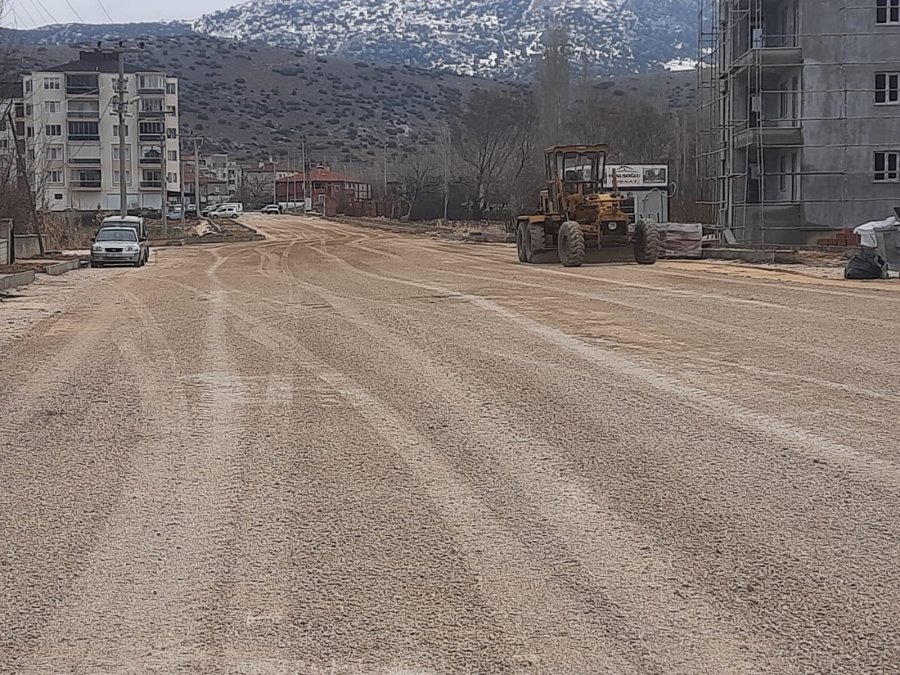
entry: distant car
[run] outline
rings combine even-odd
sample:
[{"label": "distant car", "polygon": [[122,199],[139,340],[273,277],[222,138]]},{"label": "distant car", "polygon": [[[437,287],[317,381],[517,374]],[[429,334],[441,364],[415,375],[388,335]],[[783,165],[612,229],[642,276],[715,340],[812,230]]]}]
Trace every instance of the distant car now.
[{"label": "distant car", "polygon": [[131,227],[106,227],[101,229],[92,241],[90,260],[90,267],[102,267],[108,264],[130,264],[136,267],[144,266],[149,256],[149,248],[146,241],[140,241],[135,229]]},{"label": "distant car", "polygon": [[281,214],[282,210],[281,206],[277,204],[271,204],[264,207],[261,211],[261,213],[266,214]]},{"label": "distant car", "polygon": [[161,212],[159,209],[147,208],[140,208],[136,209],[131,209],[127,211],[127,216],[137,217],[156,220],[161,219]]},{"label": "distant car", "polygon": [[182,217],[182,213],[181,209],[176,207],[167,213],[167,218],[170,220],[180,220]]},{"label": "distant car", "polygon": [[221,206],[208,214],[210,218],[238,218],[241,214],[235,206],[231,205],[227,206]]}]

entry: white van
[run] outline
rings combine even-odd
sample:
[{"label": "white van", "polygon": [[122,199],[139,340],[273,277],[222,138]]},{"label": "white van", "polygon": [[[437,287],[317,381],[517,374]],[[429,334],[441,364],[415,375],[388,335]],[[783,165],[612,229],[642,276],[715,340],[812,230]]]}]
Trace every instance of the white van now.
[{"label": "white van", "polygon": [[222,203],[215,208],[215,211],[225,208],[232,207],[236,210],[238,214],[243,214],[243,205],[240,203]]}]

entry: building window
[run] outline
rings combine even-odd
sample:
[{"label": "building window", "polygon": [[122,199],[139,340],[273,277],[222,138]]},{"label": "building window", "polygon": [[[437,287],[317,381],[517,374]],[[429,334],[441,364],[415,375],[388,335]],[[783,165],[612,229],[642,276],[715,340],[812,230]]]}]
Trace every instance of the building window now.
[{"label": "building window", "polygon": [[43,85],[45,90],[61,90],[61,77],[45,77],[43,81]]},{"label": "building window", "polygon": [[100,139],[99,130],[99,123],[95,121],[80,121],[76,122],[70,121],[68,124],[68,132],[69,140],[76,140],[91,141]]},{"label": "building window", "polygon": [[[113,172],[113,184],[117,186],[120,182],[120,175],[121,177],[120,171],[117,170]],[[126,178],[126,184],[131,186],[131,172],[127,170],[125,174]]]},{"label": "building window", "polygon": [[173,128],[168,128],[166,134],[167,132],[167,138],[170,139],[175,139],[178,137],[177,133],[177,129]]},{"label": "building window", "polygon": [[59,170],[48,171],[48,182],[51,184],[62,184],[63,180],[63,171]]},{"label": "building window", "polygon": [[[119,147],[118,145],[112,147],[112,157],[113,161],[119,161],[120,156]],[[131,160],[130,146],[125,146],[125,158],[127,162]]]},{"label": "building window", "polygon": [[176,85],[174,82],[170,82],[166,84],[166,93],[170,95],[174,95],[177,93],[176,89]]},{"label": "building window", "polygon": [[45,132],[47,136],[55,137],[62,136],[62,129],[61,125],[46,125]]},{"label": "building window", "polygon": [[139,90],[148,91],[165,91],[165,84],[164,77],[160,75],[141,75],[139,78]]},{"label": "building window", "polygon": [[57,200],[63,200],[64,196],[60,193],[56,193],[55,195],[54,193],[54,199]]},{"label": "building window", "polygon": [[29,117],[33,116],[33,105],[31,104],[25,104],[25,116]]},{"label": "building window", "polygon": [[[113,126],[113,137],[114,135],[117,139],[118,138],[119,132],[119,125],[115,124]],[[129,129],[128,125],[124,125],[124,131],[126,138],[129,134]]]},{"label": "building window", "polygon": [[64,148],[61,146],[49,146],[46,151],[46,155],[48,160],[63,160],[64,156]]},{"label": "building window", "polygon": [[26,80],[25,85],[25,92],[30,94],[33,90],[33,84],[32,80]]},{"label": "building window", "polygon": [[174,106],[167,106],[166,113],[169,116],[176,116],[176,107]]},{"label": "building window", "polygon": [[876,73],[875,78],[875,104],[897,104],[900,100],[900,73]]},{"label": "building window", "polygon": [[779,162],[779,190],[784,193],[787,189],[787,156],[781,156]]},{"label": "building window", "polygon": [[177,151],[175,150],[168,150],[167,153],[167,161],[172,162],[177,162],[178,160]]},{"label": "building window", "polygon": [[29,138],[33,138],[34,136],[34,128],[32,127],[27,127],[26,132],[26,137]]},{"label": "building window", "polygon": [[874,163],[875,167],[874,178],[875,182],[895,182],[900,181],[900,170],[897,169],[900,164],[900,151],[883,151],[875,153],[875,159]]},{"label": "building window", "polygon": [[896,24],[900,23],[900,0],[877,0],[876,5],[876,24]]},{"label": "building window", "polygon": [[8,139],[0,139],[0,150],[1,150],[5,151],[9,149],[9,143]]},{"label": "building window", "polygon": [[167,172],[167,182],[170,183],[176,183],[178,179],[178,177],[176,173],[172,172]]},{"label": "building window", "polygon": [[51,101],[47,103],[47,109],[48,113],[59,113],[61,109],[60,106],[60,102],[55,101]]}]

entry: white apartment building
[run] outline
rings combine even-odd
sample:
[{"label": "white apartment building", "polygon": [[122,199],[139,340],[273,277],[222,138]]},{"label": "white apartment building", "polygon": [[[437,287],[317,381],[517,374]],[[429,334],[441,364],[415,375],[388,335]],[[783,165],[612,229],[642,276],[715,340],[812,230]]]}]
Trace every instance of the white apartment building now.
[{"label": "white apartment building", "polygon": [[24,136],[31,183],[36,193],[39,208],[57,211],[66,209],[112,211],[120,209],[120,179],[127,183],[127,208],[160,208],[163,201],[176,201],[180,192],[179,109],[177,79],[160,72],[147,72],[126,64],[126,100],[129,104],[126,122],[125,177],[120,176],[118,124],[115,101],[119,59],[115,53],[99,51],[80,52],[79,60],[23,76]]}]

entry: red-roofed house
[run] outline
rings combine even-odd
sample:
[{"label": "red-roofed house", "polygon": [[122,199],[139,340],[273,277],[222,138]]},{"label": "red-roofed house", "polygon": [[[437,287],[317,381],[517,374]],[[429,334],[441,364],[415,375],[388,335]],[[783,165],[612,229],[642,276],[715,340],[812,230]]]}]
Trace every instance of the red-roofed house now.
[{"label": "red-roofed house", "polygon": [[294,202],[301,201],[305,198],[304,185],[308,183],[309,187],[309,194],[315,207],[324,204],[333,205],[337,207],[351,202],[368,201],[372,199],[372,190],[371,185],[360,180],[333,172],[327,168],[320,167],[310,170],[308,180],[302,172],[279,179],[276,185],[276,194],[279,202]]}]

